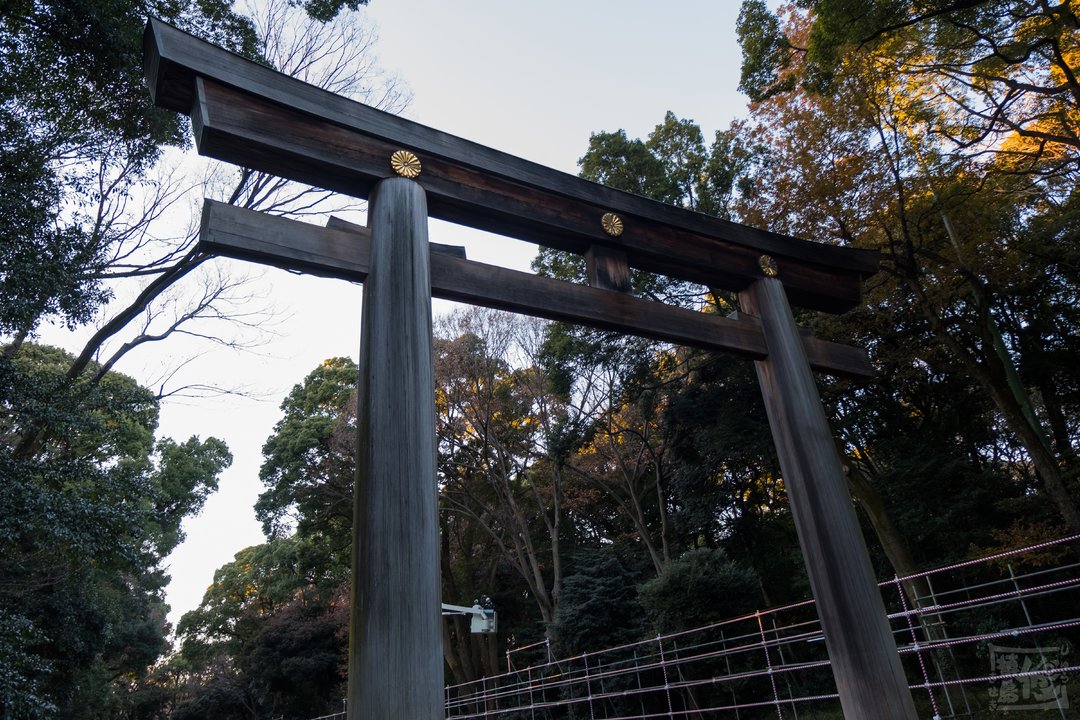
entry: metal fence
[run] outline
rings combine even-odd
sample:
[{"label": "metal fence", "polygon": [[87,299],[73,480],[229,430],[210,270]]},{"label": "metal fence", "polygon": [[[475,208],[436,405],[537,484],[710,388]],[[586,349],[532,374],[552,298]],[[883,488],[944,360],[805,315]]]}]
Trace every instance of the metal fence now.
[{"label": "metal fence", "polygon": [[[550,720],[562,719],[615,720],[705,718],[840,718],[842,714],[813,600],[730,619],[690,631],[656,637],[633,644],[513,669],[503,675],[447,687],[447,719]],[[922,718],[1003,717],[997,713],[1038,710],[1047,718],[1080,718],[1068,695],[1069,681],[1080,669],[1080,535],[880,583],[902,660]],[[1073,689],[1080,696],[1080,680]]]},{"label": "metal fence", "polygon": [[[801,720],[843,717],[813,601],[806,601],[613,648],[514,668],[513,651],[507,653],[508,673],[446,688],[447,720],[616,720],[732,718],[738,720],[769,718]],[[1069,684],[1080,672],[1080,537],[1076,535],[880,583],[920,718],[998,718],[1029,709],[1046,718],[1080,718],[1080,680]],[[344,712],[312,720],[345,719]]]}]

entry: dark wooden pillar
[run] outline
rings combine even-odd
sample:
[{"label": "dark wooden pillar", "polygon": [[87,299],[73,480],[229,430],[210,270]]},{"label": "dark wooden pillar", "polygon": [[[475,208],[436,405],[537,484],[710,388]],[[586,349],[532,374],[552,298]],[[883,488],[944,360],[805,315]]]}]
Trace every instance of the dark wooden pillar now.
[{"label": "dark wooden pillar", "polygon": [[588,281],[591,287],[622,292],[629,292],[631,285],[630,270],[626,253],[616,249],[598,245],[591,245],[585,254]]},{"label": "dark wooden pillar", "polygon": [[854,720],[915,720],[916,713],[854,510],[841,464],[781,281],[773,277],[764,277],[739,294],[743,311],[760,318],[769,355],[755,364],[780,462],[785,485],[814,595],[845,717]]},{"label": "dark wooden pillar", "polygon": [[445,718],[440,601],[431,303],[426,197],[422,188],[410,179],[394,178],[381,181],[370,198],[368,223],[372,233],[371,269],[364,285],[359,379],[358,448],[354,514],[353,576],[351,597],[348,696],[348,720],[433,720]]}]

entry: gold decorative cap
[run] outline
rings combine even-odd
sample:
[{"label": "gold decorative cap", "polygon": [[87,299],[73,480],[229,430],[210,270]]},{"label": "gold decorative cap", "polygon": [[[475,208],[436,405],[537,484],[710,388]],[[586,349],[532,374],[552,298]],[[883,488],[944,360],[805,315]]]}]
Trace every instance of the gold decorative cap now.
[{"label": "gold decorative cap", "polygon": [[779,273],[778,265],[774,258],[768,255],[762,255],[759,259],[759,265],[764,275],[771,277],[777,277]]},{"label": "gold decorative cap", "polygon": [[418,177],[421,171],[421,164],[419,159],[412,152],[405,150],[398,150],[392,154],[390,160],[392,169],[400,176],[411,179]]},{"label": "gold decorative cap", "polygon": [[601,224],[604,231],[610,236],[617,237],[622,234],[624,227],[623,222],[619,216],[613,213],[609,212],[603,215],[601,219]]}]

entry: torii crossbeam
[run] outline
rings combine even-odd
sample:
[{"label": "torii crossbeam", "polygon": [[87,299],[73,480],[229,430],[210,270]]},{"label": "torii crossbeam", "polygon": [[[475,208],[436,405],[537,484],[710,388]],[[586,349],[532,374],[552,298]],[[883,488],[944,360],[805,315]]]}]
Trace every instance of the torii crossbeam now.
[{"label": "torii crossbeam", "polygon": [[[864,378],[874,375],[863,351],[800,334],[788,303],[837,313],[858,304],[863,280],[879,267],[876,253],[807,242],[679,209],[582,180],[351,101],[254,63],[151,18],[145,31],[145,72],[155,104],[190,115],[200,154],[369,200],[368,230],[343,223],[321,228],[206,201],[200,246],[208,252],[364,282],[364,290],[348,708],[349,719],[431,720],[444,717],[434,455],[430,299],[437,296],[743,355],[754,360],[844,712],[849,719],[914,720],[915,710],[811,370]],[[592,288],[533,276],[432,252],[426,237],[429,216],[585,255]],[[630,267],[739,292],[742,314],[723,319],[632,297],[624,291]]]}]

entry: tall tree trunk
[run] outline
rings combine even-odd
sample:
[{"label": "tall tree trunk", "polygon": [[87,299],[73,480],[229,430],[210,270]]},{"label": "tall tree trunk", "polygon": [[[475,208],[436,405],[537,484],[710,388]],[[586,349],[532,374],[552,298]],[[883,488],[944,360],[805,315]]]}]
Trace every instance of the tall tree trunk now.
[{"label": "tall tree trunk", "polygon": [[[928,577],[919,574],[906,538],[894,523],[883,498],[864,471],[844,453],[840,452],[848,482],[857,506],[865,513],[884,552],[897,577],[901,578],[898,591],[907,596],[907,610],[919,610],[937,605]],[[922,629],[926,641],[935,642],[947,639],[945,619],[939,612],[919,612],[915,620]],[[942,678],[948,661],[943,659],[942,654],[952,652],[948,649],[931,652],[928,656]]]},{"label": "tall tree trunk", "polygon": [[[848,482],[857,506],[864,512],[895,574],[902,579],[918,574],[919,570],[911,554],[907,539],[893,521],[884,499],[861,467],[857,466],[849,457],[841,453]],[[932,591],[926,577],[921,576],[900,581],[910,608],[920,608],[932,602]],[[930,628],[941,621],[935,615],[934,622],[925,624],[929,638],[935,637]]]},{"label": "tall tree trunk", "polygon": [[[460,616],[444,616],[442,630],[444,659],[451,672],[455,683],[460,684],[474,680],[478,677],[474,669],[469,644],[461,642],[465,627]],[[453,603],[462,602],[462,597],[454,578],[449,538],[446,532],[442,532],[440,541],[440,545],[443,589],[446,594],[443,599]],[[452,624],[455,629],[453,640],[450,630]]]},{"label": "tall tree trunk", "polygon": [[664,492],[662,480],[662,473],[659,466],[659,461],[656,461],[654,469],[655,487],[657,495],[658,509],[660,521],[660,534],[662,557],[663,564],[665,565],[670,562],[671,557],[670,550],[670,545],[668,537],[668,521],[666,497]]},{"label": "tall tree trunk", "polygon": [[[993,293],[987,285],[970,267],[958,233],[948,213],[941,208],[940,216],[947,235],[955,251],[959,269],[971,287],[971,297],[976,308],[979,334],[983,347],[983,362],[953,337],[920,292],[928,315],[947,344],[986,390],[1029,455],[1047,493],[1072,533],[1080,532],[1080,510],[1066,487],[1063,470],[1050,445],[1047,435],[1034,411],[1030,394],[1024,385],[1004,341],[1001,330],[992,313]],[[931,183],[931,192],[939,199],[936,191]]]},{"label": "tall tree trunk", "polygon": [[29,328],[22,328],[15,336],[9,344],[3,347],[0,357],[7,359],[13,358],[28,336],[29,332]]},{"label": "tall tree trunk", "polygon": [[1020,381],[1011,358],[1004,347],[997,324],[989,310],[985,293],[976,288],[972,294],[978,310],[979,331],[986,349],[979,358],[955,337],[924,293],[918,278],[906,274],[905,280],[918,298],[920,307],[935,336],[986,392],[1030,458],[1047,496],[1054,504],[1070,533],[1080,533],[1080,509],[1066,487],[1063,469],[1051,450],[1045,434],[1031,408],[1030,396]]}]

